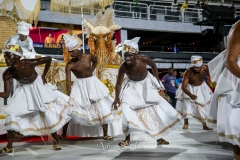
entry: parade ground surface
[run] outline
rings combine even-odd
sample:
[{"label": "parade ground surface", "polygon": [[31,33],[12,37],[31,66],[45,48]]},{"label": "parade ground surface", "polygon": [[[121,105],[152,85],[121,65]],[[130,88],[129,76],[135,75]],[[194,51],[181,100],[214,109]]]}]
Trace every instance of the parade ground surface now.
[{"label": "parade ground surface", "polygon": [[[160,145],[155,149],[141,149],[141,147],[134,147],[130,150],[126,150],[126,148],[120,148],[116,145],[125,137],[121,136],[117,137],[112,141],[105,141],[100,138],[75,138],[69,137],[70,139],[66,141],[61,141],[60,143],[62,150],[58,151],[54,151],[51,146],[46,140],[45,144],[40,138],[26,138],[21,141],[14,144],[15,151],[14,154],[0,156],[0,160],[96,160],[109,160],[113,159],[136,160],[206,160],[232,160],[233,158],[230,148],[229,144],[225,143],[220,143],[217,138],[216,131],[206,131],[202,130],[202,125],[198,122],[194,120],[190,120],[189,130],[185,131],[180,127],[176,130],[163,138],[170,142],[170,145]],[[2,148],[6,146],[6,142],[0,141],[0,147]]]}]

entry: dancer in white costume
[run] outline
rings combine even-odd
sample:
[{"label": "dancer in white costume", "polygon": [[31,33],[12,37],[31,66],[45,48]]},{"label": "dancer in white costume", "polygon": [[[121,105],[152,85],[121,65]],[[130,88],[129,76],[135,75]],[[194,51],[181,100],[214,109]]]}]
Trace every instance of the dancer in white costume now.
[{"label": "dancer in white costume", "polygon": [[231,144],[234,155],[234,160],[240,160],[240,124],[239,126],[240,118],[240,100],[239,96],[240,96],[239,92],[240,82],[240,58],[239,54],[240,48],[240,21],[238,21],[232,28],[228,34],[228,38],[227,49],[221,53],[211,61],[208,64],[211,78],[213,82],[217,82],[213,98],[208,114],[207,125],[210,127],[216,128],[218,133],[219,141],[222,142],[228,142]]},{"label": "dancer in white costume", "polygon": [[[122,108],[122,117],[123,129],[126,135],[126,139],[118,144],[121,146],[126,146],[130,145],[130,135],[136,131],[142,131],[153,137],[151,138],[157,139],[158,144],[170,144],[165,140],[160,138],[173,130],[181,124],[180,120],[178,117],[178,112],[163,98],[159,95],[158,90],[165,90],[162,84],[158,78],[158,73],[156,65],[151,59],[146,56],[137,55],[138,51],[138,45],[139,37],[136,38],[129,40],[124,41],[124,45],[123,47],[125,60],[120,67],[119,71],[116,85],[115,89],[115,100],[113,105],[116,110],[120,105]],[[147,71],[147,65],[151,66],[153,71],[153,75]],[[125,82],[124,79],[125,73],[126,75]]]},{"label": "dancer in white costume", "polygon": [[203,125],[203,129],[206,130],[213,130],[206,126],[207,111],[210,105],[210,102],[212,98],[212,92],[211,90],[205,82],[204,80],[208,73],[208,67],[207,65],[203,65],[203,61],[201,56],[192,56],[191,59],[191,67],[185,72],[182,84],[179,87],[176,93],[177,104],[176,105],[176,110],[181,114],[184,119],[184,124],[182,129],[187,130],[189,125],[188,119],[191,118],[195,118],[200,121]]},{"label": "dancer in white costume", "polygon": [[[1,153],[9,153],[13,152],[12,145],[14,137],[20,134],[25,136],[32,135],[36,135],[40,136],[45,135],[52,135],[53,141],[53,146],[54,150],[60,150],[61,148],[58,144],[56,131],[63,127],[71,118],[67,115],[69,112],[67,105],[67,102],[57,96],[56,92],[55,92],[48,87],[43,84],[46,83],[45,77],[49,69],[51,62],[51,58],[49,57],[27,60],[20,60],[21,55],[22,57],[23,52],[20,46],[11,44],[6,47],[3,51],[6,62],[9,67],[3,74],[4,86],[4,92],[0,92],[0,97],[7,98],[10,93],[10,79],[13,78],[17,80],[19,84],[17,88],[8,105],[4,111],[7,115],[5,121],[4,128],[8,133],[8,143],[6,147],[1,150]],[[45,64],[45,67],[42,76],[38,75],[34,68],[41,64]]]},{"label": "dancer in white costume", "polygon": [[[6,40],[5,45],[9,44],[11,40],[16,39],[13,41],[16,41],[16,44],[20,46],[23,50],[23,52],[28,51],[26,54],[29,52],[33,54],[35,57],[35,51],[33,46],[33,42],[31,38],[30,36],[29,38],[29,30],[32,26],[32,25],[27,23],[23,21],[19,22],[17,27],[18,31],[18,33],[12,36],[8,39]],[[22,54],[25,56],[27,57],[25,58],[30,58],[29,56],[31,55],[25,55],[25,53]]]},{"label": "dancer in white costume", "polygon": [[[67,63],[66,68],[66,81],[67,93],[70,97],[71,116],[74,122],[80,124],[81,126],[80,130],[84,128],[91,132],[86,134],[86,131],[82,130],[82,133],[80,133],[80,136],[100,136],[99,129],[95,128],[102,126],[103,128],[104,140],[112,140],[113,138],[108,135],[108,130],[109,126],[112,127],[111,130],[121,131],[116,134],[116,131],[113,136],[117,135],[122,134],[122,132],[117,124],[110,124],[116,119],[111,110],[113,99],[109,94],[109,90],[107,88],[93,73],[97,64],[97,57],[91,54],[86,54],[82,53],[79,49],[80,45],[77,40],[75,36],[64,35],[65,44],[72,57],[72,59]],[[65,140],[67,132],[68,124],[64,126],[62,135],[60,138]],[[71,88],[71,71],[76,77],[73,85]],[[87,127],[82,127],[83,126],[89,126]],[[92,128],[92,132],[91,129],[88,128]]]}]

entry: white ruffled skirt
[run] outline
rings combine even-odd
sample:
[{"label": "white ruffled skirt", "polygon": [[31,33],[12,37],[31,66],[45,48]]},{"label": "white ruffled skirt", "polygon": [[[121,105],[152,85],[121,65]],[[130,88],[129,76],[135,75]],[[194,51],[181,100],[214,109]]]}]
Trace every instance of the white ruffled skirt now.
[{"label": "white ruffled skirt", "polygon": [[[71,111],[71,115],[73,122],[69,123],[68,135],[77,136],[93,136],[93,137],[102,135],[102,124],[109,124],[108,129],[110,132],[108,134],[114,136],[122,134],[121,125],[121,110],[114,111],[112,108],[113,98],[109,94],[109,90],[96,76],[92,76],[88,78],[77,78],[73,84],[69,102]],[[72,123],[75,122],[76,124]]]},{"label": "white ruffled skirt", "polygon": [[127,78],[126,79],[123,85],[121,95],[120,93],[121,105],[123,114],[122,116],[123,126],[123,130],[126,136],[131,132],[142,131],[147,133],[155,139],[158,139],[176,129],[181,123],[181,122],[178,116],[179,115],[177,111],[163,98],[159,95],[158,90],[162,86],[154,76],[149,72],[147,76],[143,81],[133,81]]},{"label": "white ruffled skirt", "polygon": [[[207,126],[217,129],[218,137],[219,137],[219,141],[224,142],[228,142],[234,145],[240,146],[240,124],[239,126],[240,118],[240,92],[239,87],[240,89],[240,79],[232,74],[227,68],[223,67],[219,67],[218,70],[210,70],[210,75],[216,75],[217,84],[215,90],[213,98],[208,113]],[[210,62],[212,66],[224,66],[226,52],[225,51]],[[238,59],[238,66],[240,66],[240,56]]]},{"label": "white ruffled skirt", "polygon": [[7,107],[5,108],[5,112],[7,115],[4,125],[4,130],[9,130],[19,132],[25,136],[30,135],[39,135],[37,136],[47,135],[55,132],[63,127],[71,119],[68,115],[69,113],[69,109],[67,105],[67,95],[64,99],[58,95],[61,95],[59,91],[53,91],[53,89],[43,84],[41,77],[42,76],[38,76],[34,82],[30,84],[19,84],[15,91],[13,96]]},{"label": "white ruffled skirt", "polygon": [[181,115],[183,119],[195,118],[201,122],[204,123],[206,122],[208,108],[210,107],[210,103],[212,98],[212,92],[211,90],[205,82],[201,84],[203,85],[197,86],[193,86],[189,84],[188,85],[188,89],[190,92],[191,93],[197,96],[197,99],[195,100],[191,100],[189,96],[185,94],[181,88],[181,84],[179,87],[176,93],[176,97],[177,101],[176,105],[176,109]]}]

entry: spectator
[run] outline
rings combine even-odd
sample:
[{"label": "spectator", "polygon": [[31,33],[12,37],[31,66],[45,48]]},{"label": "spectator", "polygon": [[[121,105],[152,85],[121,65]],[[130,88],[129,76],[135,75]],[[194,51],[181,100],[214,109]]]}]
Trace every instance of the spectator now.
[{"label": "spectator", "polygon": [[234,4],[231,4],[233,5],[229,8],[235,12],[236,9],[235,8]]},{"label": "spectator", "polygon": [[64,42],[63,35],[62,36],[58,43],[61,44],[65,43]]},{"label": "spectator", "polygon": [[173,74],[175,77],[175,81],[174,82],[176,87],[178,88],[177,83],[177,71],[175,70],[174,69]]},{"label": "spectator", "polygon": [[167,74],[163,77],[162,82],[164,85],[166,93],[170,98],[171,100],[171,104],[175,109],[176,103],[175,94],[177,89],[175,85],[175,80],[176,78],[173,73],[174,73],[174,72],[173,68],[169,68],[168,73],[169,74]]},{"label": "spectator", "polygon": [[188,0],[187,0],[182,4],[181,9],[183,11],[185,11],[186,8],[188,8]]},{"label": "spectator", "polygon": [[51,43],[49,44],[54,43],[54,39],[51,34],[51,32],[48,37],[45,38],[45,43]]},{"label": "spectator", "polygon": [[202,0],[201,7],[202,9],[206,4],[207,6],[207,4],[206,0]]},{"label": "spectator", "polygon": [[171,15],[172,19],[172,20],[177,21],[179,21],[179,10],[178,12],[179,8],[179,3],[178,5],[177,0],[174,0],[174,2],[172,2],[171,7],[171,13],[172,17]]},{"label": "spectator", "polygon": [[[179,87],[182,82],[184,74],[184,72],[180,72],[180,77],[175,79],[175,83],[176,87]],[[176,77],[177,77],[177,76],[176,75]]]},{"label": "spectator", "polygon": [[139,10],[140,12],[139,4],[137,4],[141,1],[139,0],[133,0],[134,3],[135,1],[134,8],[134,17],[138,18],[139,16],[140,18]]},{"label": "spectator", "polygon": [[195,8],[200,9],[201,9],[201,6],[200,1],[197,1],[196,5],[195,3]]},{"label": "spectator", "polygon": [[234,4],[231,4],[233,5],[229,8],[234,11],[234,16],[236,16],[236,10]]},{"label": "spectator", "polygon": [[175,53],[179,53],[179,49],[175,43],[173,48],[174,52]]},{"label": "spectator", "polygon": [[172,2],[171,8],[171,12],[178,12],[179,7],[179,3],[178,5],[177,0],[174,0],[174,2]]}]

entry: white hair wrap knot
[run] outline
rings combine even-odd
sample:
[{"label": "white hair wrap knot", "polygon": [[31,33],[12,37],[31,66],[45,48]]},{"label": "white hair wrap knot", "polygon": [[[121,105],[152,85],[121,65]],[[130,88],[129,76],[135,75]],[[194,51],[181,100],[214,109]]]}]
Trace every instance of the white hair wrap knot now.
[{"label": "white hair wrap knot", "polygon": [[136,37],[131,40],[125,40],[123,44],[124,44],[123,49],[124,52],[137,53],[138,53],[139,48],[138,43],[138,42],[140,38],[141,37]]},{"label": "white hair wrap knot", "polygon": [[202,57],[200,56],[192,56],[191,59],[191,67],[201,67],[203,63]]},{"label": "white hair wrap knot", "polygon": [[78,49],[80,49],[80,46],[79,41],[78,41],[76,36],[72,36],[64,34],[63,33],[63,38],[65,42],[66,47],[68,51],[72,51]]},{"label": "white hair wrap knot", "polygon": [[33,27],[32,26],[32,25],[23,21],[22,21],[20,22],[19,22],[17,27],[18,31],[18,34],[21,34],[26,36],[29,35],[29,28]]}]

